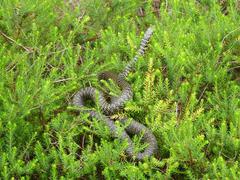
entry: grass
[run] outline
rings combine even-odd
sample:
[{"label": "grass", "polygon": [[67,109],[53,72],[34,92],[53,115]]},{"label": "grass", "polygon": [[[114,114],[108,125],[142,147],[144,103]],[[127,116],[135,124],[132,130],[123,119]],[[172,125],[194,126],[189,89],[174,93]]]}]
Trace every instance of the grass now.
[{"label": "grass", "polygon": [[[1,0],[0,5],[0,135],[0,175],[1,179],[123,179],[238,179],[240,168],[240,74],[240,29],[239,25],[240,19],[239,2],[233,0],[220,4],[216,1],[184,1],[176,0],[162,1],[160,9],[156,9],[158,1],[155,1],[155,11],[152,1],[131,0],[127,2],[118,0],[106,1],[96,0],[80,1],[72,4],[61,0],[10,0]],[[127,79],[133,88],[134,96],[133,100],[126,103],[124,111],[121,115],[133,118],[149,127],[158,140],[159,154],[139,163],[127,158],[124,151],[128,145],[124,142],[110,138],[108,129],[99,121],[89,119],[87,114],[78,115],[71,106],[72,97],[79,89],[90,85],[98,87],[97,74],[106,70],[121,72],[127,63],[134,57],[144,32],[151,24],[156,28],[145,56],[139,59],[135,71],[130,74]],[[133,137],[138,149],[142,147],[139,143],[139,137]]]}]

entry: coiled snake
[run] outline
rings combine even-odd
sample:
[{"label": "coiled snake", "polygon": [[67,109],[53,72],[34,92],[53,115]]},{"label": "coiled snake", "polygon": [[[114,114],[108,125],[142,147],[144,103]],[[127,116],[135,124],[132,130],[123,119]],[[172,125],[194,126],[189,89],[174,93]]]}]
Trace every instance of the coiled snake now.
[{"label": "coiled snake", "polygon": [[[82,89],[75,94],[73,100],[73,105],[80,107],[84,107],[87,98],[95,102],[97,101],[103,113],[103,114],[93,110],[79,110],[82,112],[88,112],[91,118],[95,118],[101,120],[108,126],[110,130],[111,136],[118,138],[122,140],[127,140],[128,146],[125,151],[128,156],[133,158],[136,160],[142,160],[147,157],[149,157],[155,154],[158,148],[156,139],[149,129],[140,123],[132,119],[129,123],[127,118],[123,118],[119,120],[122,123],[127,125],[123,132],[119,135],[117,132],[117,127],[114,122],[114,121],[110,119],[107,115],[111,115],[122,108],[123,108],[125,102],[132,99],[133,93],[130,85],[125,79],[125,78],[133,68],[135,64],[139,57],[143,55],[147,46],[149,40],[153,32],[153,28],[149,28],[145,33],[143,38],[139,49],[135,57],[130,61],[126,67],[123,72],[118,75],[112,72],[103,72],[98,76],[99,80],[106,80],[111,79],[115,81],[122,91],[120,96],[116,97],[110,96],[110,101],[108,101],[106,97],[106,93],[99,91],[93,87],[87,87]],[[142,138],[143,142],[147,143],[148,147],[144,151],[137,154],[134,153],[134,145],[129,135],[139,134],[144,133]],[[96,92],[98,92],[98,96],[96,96]]]}]

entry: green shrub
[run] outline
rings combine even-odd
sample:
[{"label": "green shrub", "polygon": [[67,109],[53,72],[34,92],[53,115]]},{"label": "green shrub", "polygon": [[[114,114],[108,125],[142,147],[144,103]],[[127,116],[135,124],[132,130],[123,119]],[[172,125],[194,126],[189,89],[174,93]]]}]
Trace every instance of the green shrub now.
[{"label": "green shrub", "polygon": [[[222,8],[217,1],[186,1],[176,0],[162,1],[158,17],[153,13],[152,0],[145,1],[137,0],[123,1],[119,0],[105,1],[98,0],[80,1],[72,5],[62,0],[0,0],[0,123],[0,179],[48,179],[70,179],[85,178],[96,179],[100,178],[111,179],[179,179],[237,179],[240,171],[239,161],[240,145],[240,61],[239,54],[240,43],[239,12],[235,0],[229,0],[227,4],[227,14],[222,13]],[[110,137],[108,129],[98,119],[90,120],[86,114],[77,115],[71,108],[72,95],[81,88],[91,85],[98,87],[97,74],[105,69],[121,72],[126,64],[134,57],[144,32],[151,24],[156,28],[146,55],[137,62],[135,71],[128,76],[128,81],[132,86],[134,94],[133,100],[127,102],[122,115],[133,118],[149,127],[157,138],[159,149],[158,155],[142,162],[135,162],[127,158],[124,152],[128,143]],[[139,7],[144,8],[144,17],[138,16]],[[139,149],[139,137],[133,137]]]}]

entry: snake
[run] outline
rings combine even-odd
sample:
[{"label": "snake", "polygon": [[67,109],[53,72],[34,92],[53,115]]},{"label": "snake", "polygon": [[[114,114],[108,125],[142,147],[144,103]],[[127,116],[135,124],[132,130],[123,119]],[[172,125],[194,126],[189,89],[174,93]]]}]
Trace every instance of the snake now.
[{"label": "snake", "polygon": [[[129,62],[121,73],[117,74],[113,72],[109,71],[105,71],[98,74],[98,81],[112,79],[118,85],[121,90],[120,96],[115,97],[109,95],[104,92],[99,90],[94,87],[86,87],[81,89],[74,95],[72,103],[80,109],[79,111],[83,113],[89,113],[90,118],[94,118],[101,121],[108,127],[110,131],[110,135],[115,138],[119,138],[123,141],[127,141],[128,145],[124,152],[128,155],[127,156],[135,160],[141,161],[145,159],[155,155],[157,153],[158,147],[156,138],[150,130],[144,125],[137,121],[132,118],[129,122],[129,118],[126,117],[118,119],[120,120],[118,121],[124,125],[124,130],[119,133],[118,128],[115,123],[115,121],[108,116],[112,115],[122,109],[123,109],[125,103],[133,98],[133,92],[130,84],[126,80],[126,78],[130,72],[134,69],[134,65],[135,65],[140,56],[143,56],[147,47],[149,40],[153,33],[153,28],[149,27],[145,33],[143,38],[141,41],[140,47],[137,52],[133,59]],[[142,135],[142,142],[149,145],[141,152],[135,153],[135,149],[133,141],[131,139],[130,135]],[[88,110],[84,109],[87,100],[91,100],[99,105],[101,111],[99,112],[95,110]]]}]

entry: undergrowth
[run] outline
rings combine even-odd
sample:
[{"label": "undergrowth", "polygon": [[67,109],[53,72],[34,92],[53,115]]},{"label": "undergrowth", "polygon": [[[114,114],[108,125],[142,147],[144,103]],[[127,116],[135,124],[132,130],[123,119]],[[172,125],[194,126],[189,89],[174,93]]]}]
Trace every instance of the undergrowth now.
[{"label": "undergrowth", "polygon": [[[68,2],[63,0],[0,0],[0,7],[0,162],[0,179],[20,178],[25,179],[89,179],[193,179],[238,179],[240,172],[240,67],[240,21],[239,2],[232,0],[225,3],[224,12],[218,1],[186,1],[176,0],[162,1],[159,11],[153,11],[153,1],[131,0],[127,1],[113,0],[109,1],[93,0]],[[127,79],[133,88],[134,98],[126,104],[121,116],[131,117],[149,127],[158,140],[159,151],[157,155],[141,162],[136,162],[127,158],[124,152],[127,146],[126,142],[111,138],[105,125],[96,119],[90,120],[87,114],[78,114],[71,106],[72,97],[79,89],[90,85],[98,87],[97,74],[106,70],[121,72],[126,64],[134,57],[144,32],[150,26],[154,26],[155,31],[146,54],[137,63],[135,71],[130,74]],[[142,148],[138,136],[133,138],[139,150]],[[139,16],[139,9],[143,10],[143,14]]]}]

